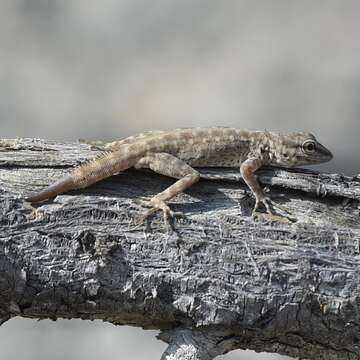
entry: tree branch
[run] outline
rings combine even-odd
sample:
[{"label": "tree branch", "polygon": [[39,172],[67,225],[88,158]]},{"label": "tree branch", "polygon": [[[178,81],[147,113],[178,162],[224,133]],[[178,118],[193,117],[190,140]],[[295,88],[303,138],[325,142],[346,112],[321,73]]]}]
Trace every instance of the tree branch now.
[{"label": "tree branch", "polygon": [[79,162],[96,156],[97,152],[85,144],[64,144],[29,139],[25,140],[0,140],[0,324],[12,317],[102,319],[119,325],[124,324],[161,329],[160,339],[171,343],[161,359],[211,359],[230,350],[242,348],[273,352],[312,359],[358,359],[360,355],[359,339],[360,329],[360,240],[359,219],[360,178],[319,174],[305,170],[265,169],[258,173],[262,184],[272,185],[271,197],[288,210],[297,221],[290,223],[270,223],[262,216],[254,220],[250,216],[254,201],[246,187],[239,182],[238,170],[201,169],[202,176],[216,181],[202,180],[171,203],[173,210],[186,212],[187,218],[175,221],[171,231],[165,228],[161,216],[157,215],[144,225],[138,227],[135,223],[144,210],[137,200],[142,197],[149,198],[174,181],[149,172],[127,171],[88,189],[60,196],[41,205],[36,211],[23,200],[23,195],[42,188],[57,179]]}]

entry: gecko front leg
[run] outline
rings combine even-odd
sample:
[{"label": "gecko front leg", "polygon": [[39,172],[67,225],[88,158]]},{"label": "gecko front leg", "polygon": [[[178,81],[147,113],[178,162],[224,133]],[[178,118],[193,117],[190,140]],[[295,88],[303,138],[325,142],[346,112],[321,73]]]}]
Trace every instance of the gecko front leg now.
[{"label": "gecko front leg", "polygon": [[167,201],[184,191],[200,179],[200,174],[185,162],[170,154],[166,153],[149,153],[138,161],[134,167],[138,169],[141,168],[149,168],[155,172],[166,176],[178,179],[180,179],[163,191],[153,197],[150,201],[150,205],[152,208],[145,214],[144,218],[145,218],[157,210],[162,210],[165,223],[168,224],[169,220],[169,216],[172,217],[177,214],[172,211],[166,203]]},{"label": "gecko front leg", "polygon": [[284,221],[288,222],[290,221],[294,221],[294,219],[287,216],[282,216],[274,215],[271,209],[271,205],[272,206],[281,210],[287,213],[289,212],[284,209],[269,198],[265,194],[263,190],[259,184],[254,173],[258,169],[265,163],[262,160],[257,158],[249,158],[241,164],[240,169],[241,174],[245,182],[249,187],[253,193],[255,197],[256,201],[252,214],[254,217],[261,203],[264,205],[269,215],[270,220],[280,221]]},{"label": "gecko front leg", "polygon": [[262,160],[257,158],[249,158],[241,164],[240,169],[241,174],[243,179],[253,193],[255,197],[256,201],[255,206],[253,210],[253,215],[255,214],[259,207],[261,203],[264,205],[267,211],[271,215],[273,215],[272,211],[270,207],[271,200],[265,195],[263,190],[260,186],[254,174],[255,171],[260,168],[264,164]]}]

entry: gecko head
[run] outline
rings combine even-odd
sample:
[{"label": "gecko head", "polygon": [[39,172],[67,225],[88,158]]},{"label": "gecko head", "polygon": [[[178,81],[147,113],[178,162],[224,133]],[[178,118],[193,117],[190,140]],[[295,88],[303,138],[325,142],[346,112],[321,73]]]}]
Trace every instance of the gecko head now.
[{"label": "gecko head", "polygon": [[333,156],[331,152],[320,143],[312,134],[303,132],[296,132],[298,133],[277,134],[275,142],[274,160],[273,158],[272,164],[276,165],[293,166],[307,165],[323,163],[331,160]]}]

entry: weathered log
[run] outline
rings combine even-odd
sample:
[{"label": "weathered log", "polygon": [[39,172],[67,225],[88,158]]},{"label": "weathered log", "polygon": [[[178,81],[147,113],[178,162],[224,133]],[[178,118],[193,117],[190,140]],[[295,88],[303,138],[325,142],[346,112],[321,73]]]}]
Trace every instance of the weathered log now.
[{"label": "weathered log", "polygon": [[126,324],[162,330],[159,337],[170,344],[162,359],[191,359],[206,360],[234,349],[253,349],[312,359],[360,359],[360,219],[359,214],[360,178],[320,174],[306,170],[266,169],[259,171],[259,178],[264,185],[271,185],[271,197],[292,214],[293,222],[269,222],[265,215],[254,219],[250,216],[255,201],[242,183],[237,170],[200,169],[204,179],[171,202],[172,209],[186,213],[186,218],[175,220],[170,230],[165,227],[159,213],[143,225],[135,224],[144,209],[137,199],[150,197],[174,181],[149,172],[130,170],[87,189],[59,196],[39,206],[36,211],[23,200],[23,195],[42,188],[62,176],[73,166],[98,154],[89,145],[78,143],[65,144],[29,139],[0,140],[0,323],[17,316],[30,318],[67,318],[100,319],[116,324]]}]

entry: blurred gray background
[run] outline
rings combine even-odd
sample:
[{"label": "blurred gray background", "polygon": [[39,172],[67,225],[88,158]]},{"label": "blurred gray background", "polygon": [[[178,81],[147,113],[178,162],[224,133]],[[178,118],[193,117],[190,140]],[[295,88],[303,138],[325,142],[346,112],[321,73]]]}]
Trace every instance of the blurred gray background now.
[{"label": "blurred gray background", "polygon": [[[360,131],[360,1],[266,0],[253,1],[163,0],[151,1],[139,0],[51,0],[0,0],[0,137],[40,137],[57,140],[97,139],[110,140],[123,137],[143,130],[193,126],[211,126],[220,125],[254,129],[311,131],[335,154],[334,161],[318,167],[323,170],[350,174],[359,173]],[[5,360],[82,359],[159,359],[165,345],[153,338],[157,332],[125,327],[116,327],[102,322],[66,321],[51,322],[14,319],[0,328],[0,358]],[[221,359],[288,359],[280,356],[237,351]]]}]

